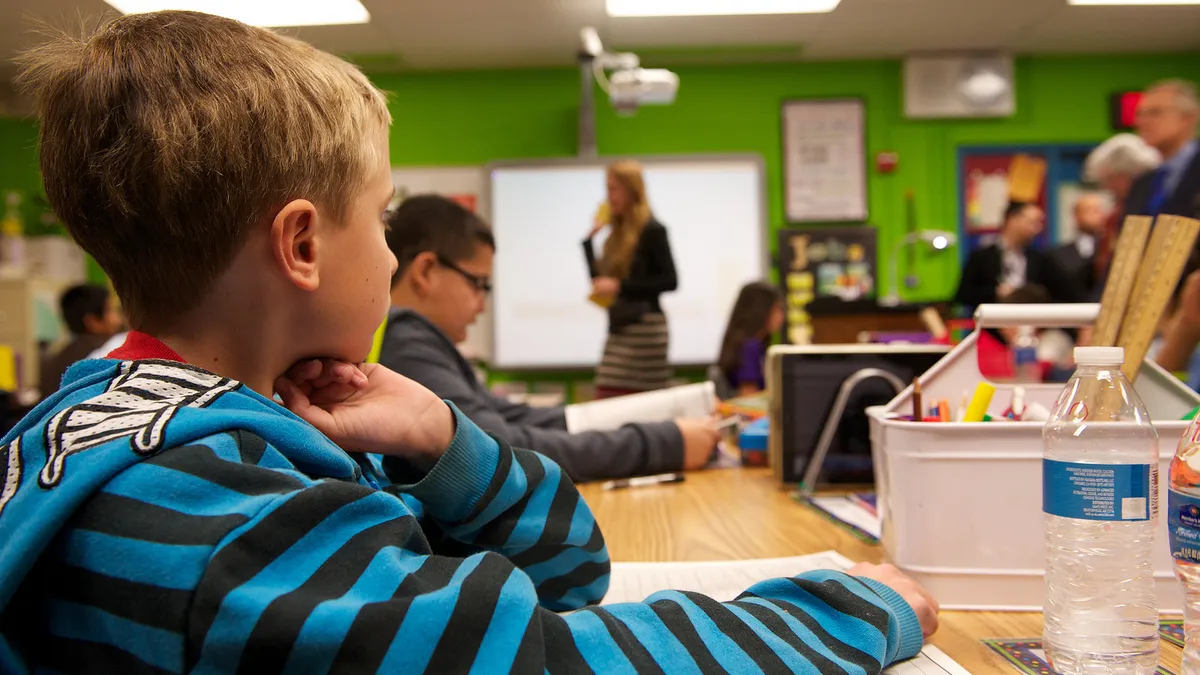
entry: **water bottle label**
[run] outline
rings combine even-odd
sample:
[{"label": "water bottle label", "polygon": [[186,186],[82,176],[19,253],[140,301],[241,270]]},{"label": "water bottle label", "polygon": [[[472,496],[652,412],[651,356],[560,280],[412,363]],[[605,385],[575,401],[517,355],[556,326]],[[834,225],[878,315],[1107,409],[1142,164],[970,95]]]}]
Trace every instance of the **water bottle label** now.
[{"label": "water bottle label", "polygon": [[1157,465],[1145,464],[1118,465],[1114,464],[1075,463],[1046,459],[1043,463],[1043,510],[1046,514],[1068,518],[1101,521],[1147,521],[1155,514],[1157,505]]},{"label": "water bottle label", "polygon": [[1168,494],[1168,531],[1172,556],[1178,560],[1200,564],[1200,499],[1180,493],[1171,488]]}]

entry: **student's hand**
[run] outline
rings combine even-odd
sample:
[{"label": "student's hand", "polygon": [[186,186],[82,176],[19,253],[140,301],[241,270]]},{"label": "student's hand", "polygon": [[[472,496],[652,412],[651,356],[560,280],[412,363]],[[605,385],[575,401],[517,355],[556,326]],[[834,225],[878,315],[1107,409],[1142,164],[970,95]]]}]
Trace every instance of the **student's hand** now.
[{"label": "student's hand", "polygon": [[1002,300],[1013,292],[1016,289],[1011,285],[1006,283],[1002,283],[997,286],[996,293],[997,300]]},{"label": "student's hand", "polygon": [[620,283],[617,279],[610,277],[598,277],[593,280],[592,293],[595,295],[605,297],[614,297],[620,292]]},{"label": "student's hand", "polygon": [[455,432],[455,419],[448,405],[426,388],[378,364],[353,365],[339,361],[314,359],[300,362],[275,382],[275,388],[287,408],[323,433],[347,451],[368,452],[403,457],[419,468],[430,470],[450,445]]},{"label": "student's hand", "polygon": [[703,468],[711,459],[717,443],[720,439],[720,431],[716,429],[711,419],[680,419],[675,421],[684,440],[684,469],[691,470]]},{"label": "student's hand", "polygon": [[913,609],[920,623],[925,639],[934,634],[938,628],[938,613],[941,607],[933,596],[915,581],[890,564],[876,565],[868,563],[860,563],[846,572],[852,576],[867,578],[883,583],[900,595]]}]

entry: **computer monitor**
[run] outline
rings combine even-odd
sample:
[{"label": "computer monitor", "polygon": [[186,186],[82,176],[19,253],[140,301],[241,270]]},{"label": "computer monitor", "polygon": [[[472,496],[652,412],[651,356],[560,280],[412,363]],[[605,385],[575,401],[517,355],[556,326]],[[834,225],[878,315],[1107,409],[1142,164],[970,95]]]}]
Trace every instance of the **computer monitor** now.
[{"label": "computer monitor", "polygon": [[[771,417],[769,443],[771,461],[777,478],[786,483],[800,482],[818,443],[843,382],[863,368],[877,368],[892,374],[906,386],[940,360],[951,348],[946,345],[891,344],[793,345],[771,347],[767,367]],[[862,380],[851,391],[820,474],[822,483],[864,484],[873,483],[869,421],[865,412],[868,407],[888,403],[897,393],[892,384],[880,377]]]}]

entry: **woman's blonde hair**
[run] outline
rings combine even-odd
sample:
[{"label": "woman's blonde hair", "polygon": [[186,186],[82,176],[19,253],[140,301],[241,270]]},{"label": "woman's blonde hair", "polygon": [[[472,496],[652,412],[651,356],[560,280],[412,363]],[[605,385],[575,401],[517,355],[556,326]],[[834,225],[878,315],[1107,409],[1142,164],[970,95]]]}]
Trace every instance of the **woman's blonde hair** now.
[{"label": "woman's blonde hair", "polygon": [[629,274],[634,253],[644,228],[651,218],[651,211],[648,203],[642,168],[639,162],[631,160],[622,160],[610,164],[607,169],[607,176],[616,180],[627,190],[630,202],[625,213],[612,213],[610,234],[604,244],[600,266],[603,274],[623,280]]}]

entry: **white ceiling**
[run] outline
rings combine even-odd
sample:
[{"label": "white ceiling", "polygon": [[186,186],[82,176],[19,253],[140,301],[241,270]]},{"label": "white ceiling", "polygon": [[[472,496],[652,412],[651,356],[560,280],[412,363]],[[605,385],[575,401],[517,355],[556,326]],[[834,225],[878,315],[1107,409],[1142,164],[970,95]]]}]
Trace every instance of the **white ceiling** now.
[{"label": "white ceiling", "polygon": [[[604,0],[363,0],[373,19],[367,25],[287,29],[325,49],[347,55],[372,55],[371,63],[417,69],[481,68],[572,64],[581,26],[595,25],[608,47],[644,49],[760,49],[764,47],[793,47],[785,52],[812,60],[894,57],[917,51],[960,49],[1006,49],[1021,54],[1200,51],[1200,6],[1118,7],[1070,7],[1065,0],[845,0],[830,14],[778,16],[609,19],[604,11]],[[76,25],[80,16],[96,18],[112,11],[102,0],[0,0],[0,56],[7,59],[29,41],[29,17]]]}]

